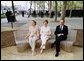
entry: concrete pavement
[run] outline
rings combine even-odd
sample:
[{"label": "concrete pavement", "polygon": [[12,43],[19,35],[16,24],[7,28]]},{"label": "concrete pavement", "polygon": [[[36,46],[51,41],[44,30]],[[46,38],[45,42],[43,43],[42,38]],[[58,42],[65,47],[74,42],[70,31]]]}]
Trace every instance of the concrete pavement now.
[{"label": "concrete pavement", "polygon": [[[54,18],[46,18],[48,17],[40,18],[41,17],[34,18],[32,17],[28,18],[26,14],[23,18],[21,15],[18,15],[16,16],[17,22],[14,23],[15,28],[16,27],[19,27],[30,22],[32,20],[36,20],[38,25],[40,25],[41,27],[43,20],[47,19],[49,22],[49,26],[53,27],[54,29],[59,23],[58,22],[54,22]],[[81,17],[74,17],[70,18],[66,17],[65,20],[66,20],[65,23],[68,27],[69,25],[69,28],[74,29],[83,29],[83,18]],[[1,27],[10,27],[11,25],[11,23],[8,23],[6,18],[2,18],[4,19],[1,19]],[[58,17],[57,19],[59,22],[60,18],[60,17]]]}]

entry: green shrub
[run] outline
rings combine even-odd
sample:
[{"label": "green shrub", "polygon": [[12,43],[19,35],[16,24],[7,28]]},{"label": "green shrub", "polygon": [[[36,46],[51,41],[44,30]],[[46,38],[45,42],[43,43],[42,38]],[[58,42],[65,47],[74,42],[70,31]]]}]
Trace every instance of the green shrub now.
[{"label": "green shrub", "polygon": [[6,18],[5,14],[1,14],[1,18]]}]

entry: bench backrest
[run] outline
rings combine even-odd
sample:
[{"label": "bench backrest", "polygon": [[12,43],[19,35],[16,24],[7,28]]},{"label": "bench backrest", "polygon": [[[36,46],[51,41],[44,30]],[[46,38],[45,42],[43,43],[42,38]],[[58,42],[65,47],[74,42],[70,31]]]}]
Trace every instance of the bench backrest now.
[{"label": "bench backrest", "polygon": [[77,30],[75,30],[69,29],[68,32],[67,40],[70,41],[71,41],[75,42],[76,40]]},{"label": "bench backrest", "polygon": [[26,34],[27,36],[28,30],[16,30],[15,32],[14,30],[14,35],[16,44],[20,42],[24,42],[23,43],[28,41],[25,39]]},{"label": "bench backrest", "polygon": [[[67,38],[68,41],[76,41],[77,30],[68,29],[68,33]],[[54,31],[56,31],[54,29],[52,30],[51,39],[55,39]]]}]

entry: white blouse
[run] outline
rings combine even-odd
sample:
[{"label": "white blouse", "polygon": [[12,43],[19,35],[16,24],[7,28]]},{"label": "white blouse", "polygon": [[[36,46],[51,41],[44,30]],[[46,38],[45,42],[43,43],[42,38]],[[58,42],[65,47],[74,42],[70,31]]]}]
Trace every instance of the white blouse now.
[{"label": "white blouse", "polygon": [[47,27],[43,26],[42,26],[40,30],[40,34],[43,35],[50,35],[51,33],[50,27],[48,25]]},{"label": "white blouse", "polygon": [[31,25],[29,28],[29,32],[30,36],[37,34],[35,33],[39,31],[39,29],[37,25],[34,29]]}]

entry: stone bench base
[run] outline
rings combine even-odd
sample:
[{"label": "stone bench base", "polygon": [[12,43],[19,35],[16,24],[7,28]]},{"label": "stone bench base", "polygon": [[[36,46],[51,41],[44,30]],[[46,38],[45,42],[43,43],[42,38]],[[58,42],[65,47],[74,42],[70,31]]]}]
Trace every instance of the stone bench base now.
[{"label": "stone bench base", "polygon": [[[68,40],[64,41],[61,41],[60,46],[64,51],[68,52],[72,52],[73,50],[73,42],[71,41],[66,41]],[[19,52],[23,52],[28,49],[30,49],[30,46],[28,42],[24,42],[26,43],[19,43],[15,46],[17,46],[17,51]],[[46,49],[52,48],[51,47],[51,45],[54,41],[52,39],[50,40],[46,43]],[[36,48],[40,48],[41,44],[41,40],[38,40],[36,43]],[[51,43],[51,41],[52,41],[52,42]]]},{"label": "stone bench base", "polygon": [[71,41],[66,41],[68,40],[64,41],[61,41],[60,46],[61,48],[67,52],[72,52],[73,50],[73,42]]},{"label": "stone bench base", "polygon": [[83,29],[76,29],[77,31],[76,41],[74,43],[75,46],[83,47]]},{"label": "stone bench base", "polygon": [[[61,44],[61,47],[64,50],[68,52],[72,52],[73,49],[73,44],[76,41],[76,30],[70,30],[68,31],[69,34],[68,33],[67,40],[66,41],[61,41],[60,45]],[[25,40],[24,37],[27,32],[27,30],[20,30],[15,32],[15,35],[16,37],[15,37],[16,42],[19,42],[20,41],[20,43],[16,43],[17,44],[18,51],[24,51],[29,44],[23,40]],[[46,49],[51,48],[51,45],[55,41],[55,35],[52,33],[52,36],[50,40],[48,40],[48,42],[46,43]],[[41,45],[41,40],[40,39],[37,41],[37,43],[36,43],[36,48],[38,47],[39,49]],[[22,42],[21,42],[22,39]],[[18,40],[20,40],[18,41]],[[21,34],[21,35],[20,34]]]},{"label": "stone bench base", "polygon": [[[61,47],[64,51],[68,52],[72,52],[73,50],[73,41],[64,40],[66,41],[61,41],[60,45],[60,49]],[[51,45],[54,41],[54,39],[49,40],[46,44],[46,49],[52,48],[51,47]],[[37,47],[39,47],[40,49],[41,43],[42,42],[37,42]],[[51,41],[52,41],[52,42],[51,43]]]},{"label": "stone bench base", "polygon": [[15,45],[17,46],[17,50],[18,52],[22,52],[26,50],[27,48],[28,50],[28,43],[22,43]]}]

